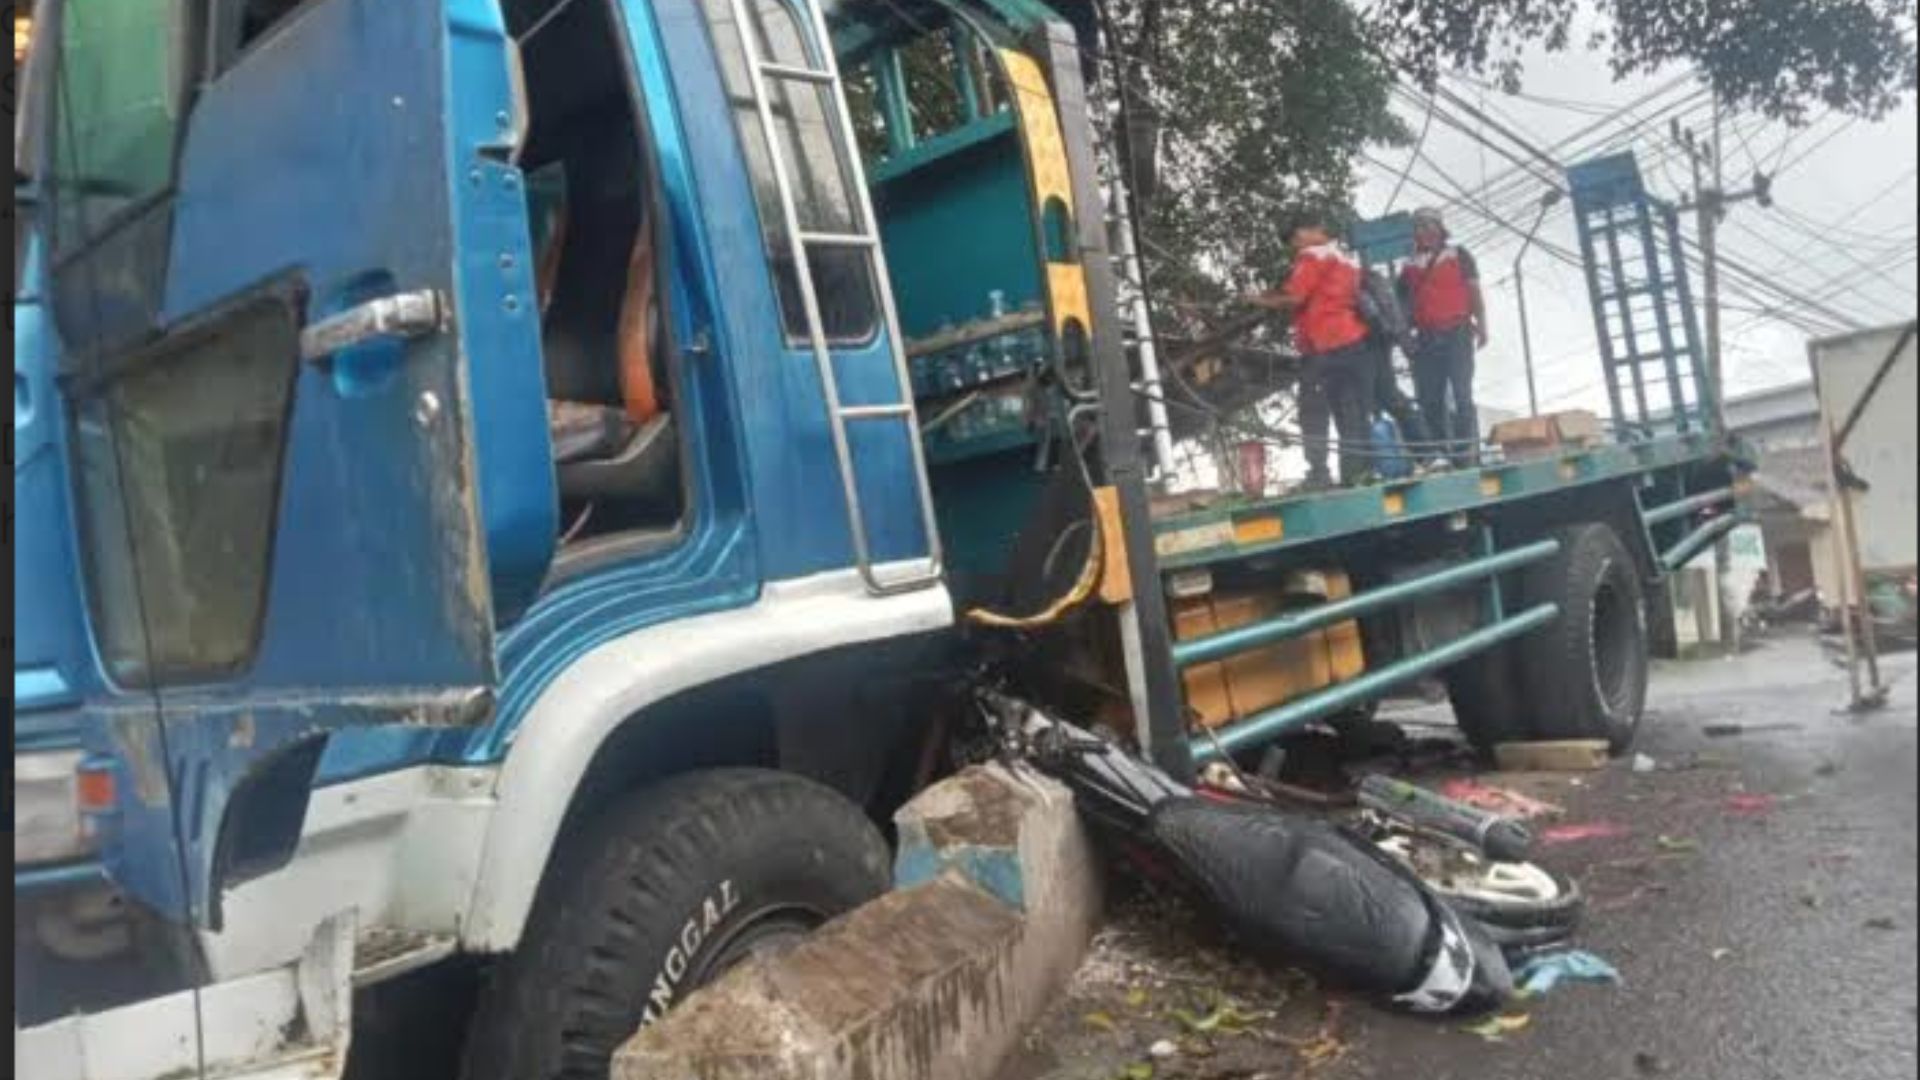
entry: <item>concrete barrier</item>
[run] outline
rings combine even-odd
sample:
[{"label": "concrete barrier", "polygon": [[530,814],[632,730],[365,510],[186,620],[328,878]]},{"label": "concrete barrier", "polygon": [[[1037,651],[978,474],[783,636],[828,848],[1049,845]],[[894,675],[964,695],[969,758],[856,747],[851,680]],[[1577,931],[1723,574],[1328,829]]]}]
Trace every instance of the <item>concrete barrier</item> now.
[{"label": "concrete barrier", "polygon": [[1101,873],[1067,789],[1029,770],[993,765],[969,770],[922,793],[895,816],[900,838],[894,891],[830,924],[785,954],[751,959],[630,1040],[615,1056],[612,1076],[625,1080],[990,1080],[1031,1022],[1077,969],[1101,913]]}]

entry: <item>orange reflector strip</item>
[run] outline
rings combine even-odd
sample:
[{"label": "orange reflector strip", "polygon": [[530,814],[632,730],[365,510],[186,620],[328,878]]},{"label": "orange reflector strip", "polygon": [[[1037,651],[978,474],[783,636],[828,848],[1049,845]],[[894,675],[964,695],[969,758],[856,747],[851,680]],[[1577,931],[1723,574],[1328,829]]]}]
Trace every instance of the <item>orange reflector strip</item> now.
[{"label": "orange reflector strip", "polygon": [[1499,497],[1503,492],[1503,479],[1498,475],[1482,475],[1480,482],[1480,489],[1483,497]]},{"label": "orange reflector strip", "polygon": [[107,769],[81,769],[76,771],[75,798],[78,809],[84,813],[99,813],[113,810],[117,804],[117,795],[114,774]]},{"label": "orange reflector strip", "polygon": [[1405,494],[1398,492],[1388,492],[1383,498],[1383,508],[1385,513],[1390,516],[1398,516],[1404,514],[1406,507]]},{"label": "orange reflector strip", "polygon": [[1264,516],[1235,522],[1234,535],[1236,544],[1247,545],[1276,542],[1284,538],[1284,523],[1279,516]]}]

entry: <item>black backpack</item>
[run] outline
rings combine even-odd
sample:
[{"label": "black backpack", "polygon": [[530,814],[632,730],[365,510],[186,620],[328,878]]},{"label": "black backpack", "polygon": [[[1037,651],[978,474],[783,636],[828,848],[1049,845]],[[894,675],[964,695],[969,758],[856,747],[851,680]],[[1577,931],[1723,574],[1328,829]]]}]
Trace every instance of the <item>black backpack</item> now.
[{"label": "black backpack", "polygon": [[1374,270],[1363,270],[1356,300],[1359,314],[1374,337],[1395,344],[1403,343],[1408,339],[1411,329],[1392,284],[1382,275]]}]

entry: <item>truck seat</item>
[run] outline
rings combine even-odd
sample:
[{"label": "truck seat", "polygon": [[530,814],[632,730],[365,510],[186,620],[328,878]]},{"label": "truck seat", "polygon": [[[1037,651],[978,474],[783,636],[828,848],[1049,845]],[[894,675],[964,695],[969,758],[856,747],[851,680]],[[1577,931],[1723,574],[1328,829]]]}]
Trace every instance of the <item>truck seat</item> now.
[{"label": "truck seat", "polygon": [[545,222],[546,249],[537,256],[550,422],[561,496],[571,500],[616,500],[641,517],[677,518],[680,500],[677,437],[667,406],[659,343],[664,342],[661,307],[654,286],[656,253],[639,181],[639,165],[631,139],[612,137],[596,125],[573,140],[565,158],[564,203],[532,207],[536,220]]}]

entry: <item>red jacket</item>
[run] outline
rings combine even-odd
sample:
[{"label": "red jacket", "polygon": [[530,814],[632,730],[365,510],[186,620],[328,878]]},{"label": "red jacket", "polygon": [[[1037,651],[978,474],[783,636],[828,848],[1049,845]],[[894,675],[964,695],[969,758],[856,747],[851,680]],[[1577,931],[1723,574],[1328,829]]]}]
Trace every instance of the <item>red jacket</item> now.
[{"label": "red jacket", "polygon": [[1465,324],[1473,315],[1473,289],[1478,280],[1477,268],[1472,257],[1465,249],[1450,245],[1435,251],[1417,254],[1405,264],[1401,276],[1401,290],[1414,326],[1423,331],[1440,332],[1452,330]]},{"label": "red jacket", "polygon": [[1283,289],[1285,295],[1297,304],[1294,323],[1298,347],[1303,354],[1320,356],[1365,340],[1368,330],[1357,309],[1362,270],[1357,258],[1336,244],[1328,243],[1303,250],[1297,255],[1290,275]]}]

